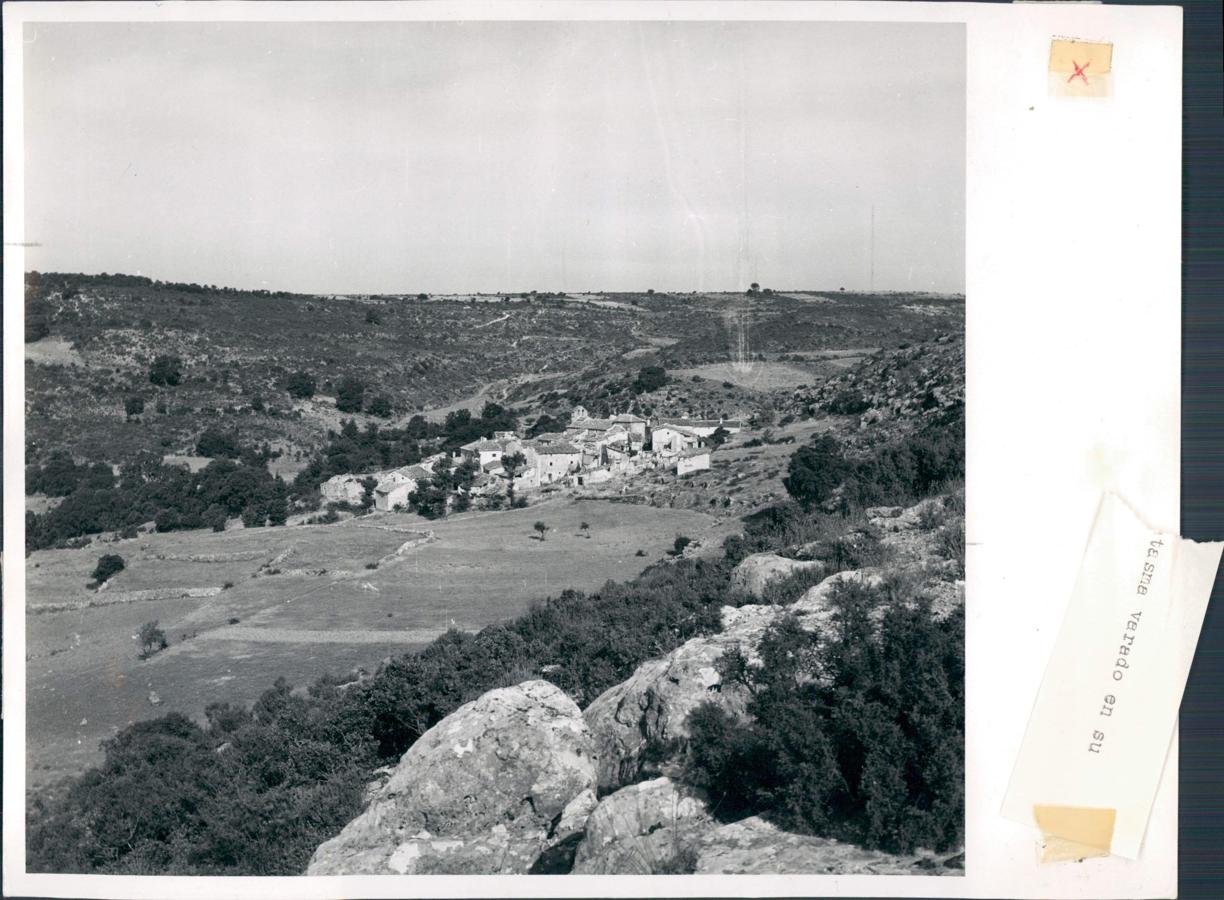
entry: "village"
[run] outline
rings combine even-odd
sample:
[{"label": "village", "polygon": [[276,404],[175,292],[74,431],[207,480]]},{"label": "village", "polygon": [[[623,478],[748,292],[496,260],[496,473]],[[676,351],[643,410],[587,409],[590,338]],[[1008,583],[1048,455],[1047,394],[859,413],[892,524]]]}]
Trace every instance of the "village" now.
[{"label": "village", "polygon": [[711,454],[729,437],[744,430],[741,421],[663,417],[653,420],[625,412],[606,418],[592,418],[584,407],[576,406],[572,412],[570,424],[562,431],[524,437],[513,431],[495,431],[484,438],[464,444],[452,453],[436,453],[418,463],[385,471],[335,475],[319,487],[324,503],[360,505],[373,481],[373,506],[380,511],[409,510],[411,496],[446,466],[468,464],[476,473],[465,493],[471,498],[483,498],[492,509],[500,506],[503,496],[522,506],[533,492],[548,488],[596,486],[650,471],[674,473],[677,478],[711,468]]}]

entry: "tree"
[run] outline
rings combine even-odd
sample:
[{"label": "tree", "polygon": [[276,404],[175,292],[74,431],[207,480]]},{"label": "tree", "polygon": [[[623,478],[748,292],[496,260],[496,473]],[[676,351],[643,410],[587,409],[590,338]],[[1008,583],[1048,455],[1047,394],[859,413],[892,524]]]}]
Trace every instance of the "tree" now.
[{"label": "tree", "polygon": [[197,454],[201,456],[235,459],[241,455],[242,452],[236,433],[225,431],[218,427],[210,426],[202,432],[197,442],[196,449]]},{"label": "tree", "polygon": [[590,539],[590,526],[588,522],[584,521],[580,523],[579,528],[580,534],[584,537]]},{"label": "tree", "polygon": [[545,541],[545,536],[547,531],[551,529],[549,527],[544,521],[536,521],[533,526],[533,528],[539,535],[539,539],[541,542]]},{"label": "tree", "polygon": [[290,375],[286,383],[286,389],[290,397],[297,399],[308,399],[314,395],[316,388],[315,378],[305,371],[296,371]]},{"label": "tree", "polygon": [[124,407],[126,416],[131,417],[142,414],[144,410],[144,402],[143,398],[137,395],[131,395],[126,398]]},{"label": "tree", "polygon": [[226,508],[218,504],[212,504],[205,512],[203,518],[204,525],[210,528],[215,532],[224,532],[228,516]]},{"label": "tree", "polygon": [[100,585],[125,568],[125,563],[121,556],[114,554],[105,554],[99,558],[95,569],[91,574],[92,579]]},{"label": "tree", "polygon": [[746,293],[750,295],[754,295],[760,291],[760,286],[758,282],[753,282],[750,286],[749,290]]},{"label": "tree", "polygon": [[364,382],[354,376],[345,376],[339,383],[336,390],[336,409],[345,412],[359,412],[362,408],[365,390]]},{"label": "tree", "polygon": [[381,324],[381,317],[379,313],[376,309],[371,308],[367,310],[365,317],[366,324],[377,325]]},{"label": "tree", "polygon": [[378,395],[371,399],[367,407],[367,411],[372,415],[384,418],[389,418],[392,414],[392,405],[390,399],[384,395]]},{"label": "tree", "polygon": [[692,543],[692,538],[684,535],[677,535],[673,543],[672,556],[678,556],[682,555],[686,547]]},{"label": "tree", "polygon": [[149,381],[155,385],[176,386],[181,382],[182,376],[181,370],[183,361],[177,356],[165,354],[156,356],[151,365],[149,372]]},{"label": "tree", "polygon": [[159,626],[158,620],[154,620],[141,626],[139,634],[142,650],[139,658],[146,659],[169,646],[165,633]]},{"label": "tree", "polygon": [[662,366],[652,365],[641,367],[631,389],[636,394],[648,393],[664,386],[667,381],[666,371]]},{"label": "tree", "polygon": [[730,432],[721,425],[707,438],[714,449],[719,447],[730,438]]},{"label": "tree", "polygon": [[502,456],[501,463],[507,478],[507,493],[510,506],[513,508],[515,504],[515,480],[527,465],[527,459],[521,451],[516,451]]},{"label": "tree", "polygon": [[848,467],[837,441],[829,435],[818,435],[806,446],[799,448],[792,456],[788,466],[788,475],[782,482],[790,496],[807,508],[819,505],[829,498],[848,473]]}]

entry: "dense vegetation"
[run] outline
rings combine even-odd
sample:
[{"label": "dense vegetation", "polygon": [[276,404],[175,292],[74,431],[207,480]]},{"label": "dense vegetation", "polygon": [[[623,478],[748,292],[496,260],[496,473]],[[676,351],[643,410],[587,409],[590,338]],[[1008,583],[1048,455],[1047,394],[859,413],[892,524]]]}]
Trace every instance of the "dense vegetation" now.
[{"label": "dense vegetation", "polygon": [[26,513],[26,547],[31,550],[64,545],[73,539],[109,531],[134,534],[136,528],[152,520],[158,531],[223,526],[228,517],[240,516],[247,527],[284,524],[288,514],[289,486],[268,472],[265,458],[255,451],[245,451],[239,460],[217,459],[195,474],[182,467],[164,465],[155,455],[145,454],[124,466],[117,477],[104,465],[77,465],[64,455],[57,455],[44,466],[27,470],[27,489],[65,498],[61,503],[43,514]]},{"label": "dense vegetation", "polygon": [[690,718],[689,767],[692,779],[708,787],[716,814],[728,820],[761,813],[786,830],[828,836],[894,852],[909,852],[919,846],[945,851],[963,842],[964,608],[942,622],[932,616],[928,602],[902,603],[913,598],[847,581],[832,593],[834,620],[826,631],[808,632],[787,618],[771,628],[760,646],[761,666],[749,665],[740,654],[726,654],[721,661],[724,676],[744,683],[752,693],[749,721],[736,719],[711,702],[699,707]]},{"label": "dense vegetation", "polygon": [[819,507],[833,500],[842,507],[905,502],[924,496],[945,483],[964,478],[965,440],[963,407],[956,407],[918,431],[905,434],[858,456],[851,456],[835,438],[826,434],[818,435],[792,455],[784,485],[791,496],[805,507]]}]

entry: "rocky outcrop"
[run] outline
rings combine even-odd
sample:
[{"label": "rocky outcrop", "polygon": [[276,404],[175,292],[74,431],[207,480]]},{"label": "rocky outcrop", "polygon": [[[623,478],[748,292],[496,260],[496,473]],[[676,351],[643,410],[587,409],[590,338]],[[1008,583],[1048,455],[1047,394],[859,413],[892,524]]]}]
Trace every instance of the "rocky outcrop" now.
[{"label": "rocky outcrop", "polygon": [[582,814],[569,805],[596,783],[592,740],[577,705],[559,689],[545,681],[530,681],[489,692],[456,710],[423,735],[404,755],[391,777],[375,794],[365,812],[348,824],[338,836],[317,848],[306,874],[527,873],[548,846],[555,827],[569,810],[571,830]]},{"label": "rocky outcrop", "polygon": [[[753,605],[722,608],[722,630],[715,634],[691,639],[664,657],[643,663],[629,678],[604,692],[587,707],[584,716],[595,744],[598,761],[598,783],[601,790],[612,790],[636,780],[645,770],[651,749],[665,749],[669,742],[689,737],[687,718],[699,704],[712,701],[731,714],[745,715],[750,694],[742,684],[724,682],[718,670],[718,660],[732,647],[743,653],[751,665],[757,661],[757,648],[767,628],[787,613],[794,613],[804,627],[814,628],[827,624],[832,608],[829,597],[838,583],[857,580],[876,587],[880,582],[879,576],[853,571],[830,575],[791,606]],[[654,762],[661,774],[671,772],[664,757]]]},{"label": "rocky outcrop", "polygon": [[831,839],[785,832],[759,817],[753,817],[716,828],[705,834],[696,846],[695,872],[701,874],[827,874],[928,875],[963,874],[963,853],[939,855],[921,850],[909,855],[897,855],[865,849]]},{"label": "rocky outcrop", "polygon": [[574,874],[662,874],[689,871],[695,858],[694,848],[714,823],[708,812],[703,794],[664,777],[621,788],[601,801],[587,821],[584,838],[578,846],[572,870]]},{"label": "rocky outcrop", "polygon": [[748,556],[736,566],[731,575],[730,584],[732,591],[743,593],[758,599],[762,598],[767,584],[774,579],[788,577],[801,571],[813,571],[818,574],[824,572],[826,564],[818,560],[804,561],[787,558],[771,553],[759,553]]}]

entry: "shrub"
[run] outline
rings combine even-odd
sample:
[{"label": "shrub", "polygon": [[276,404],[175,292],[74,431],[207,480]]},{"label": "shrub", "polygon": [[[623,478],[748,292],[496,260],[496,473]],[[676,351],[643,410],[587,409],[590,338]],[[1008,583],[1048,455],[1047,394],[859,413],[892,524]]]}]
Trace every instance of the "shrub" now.
[{"label": "shrub", "polygon": [[371,399],[367,407],[367,412],[373,415],[383,418],[389,418],[393,412],[390,399],[384,395],[378,395]]},{"label": "shrub", "polygon": [[316,390],[315,378],[305,371],[296,371],[289,376],[286,383],[286,390],[290,397],[297,399],[307,399],[313,396]]},{"label": "shrub", "polygon": [[235,459],[241,456],[242,452],[237,435],[233,432],[226,431],[216,426],[210,426],[203,431],[197,441],[196,448],[196,453],[201,456]]},{"label": "shrub", "polygon": [[140,659],[146,659],[166,648],[168,643],[165,633],[159,626],[158,620],[153,620],[142,625],[139,632],[141,647]]},{"label": "shrub", "polygon": [[662,366],[654,365],[641,367],[631,387],[634,394],[648,393],[664,386],[667,382],[666,370]]},{"label": "shrub", "polygon": [[848,582],[832,591],[833,617],[830,627],[809,633],[789,617],[771,627],[760,644],[761,667],[742,666],[738,676],[751,685],[750,720],[737,719],[710,702],[691,713],[687,766],[691,778],[708,787],[716,814],[727,820],[759,813],[787,830],[824,835],[894,852],[911,852],[917,845],[945,851],[963,841],[963,610],[940,622],[932,616],[927,600],[882,605],[883,592]]},{"label": "shrub", "polygon": [[100,557],[95,568],[91,574],[93,581],[99,584],[104,583],[116,574],[125,569],[125,563],[122,557],[116,554],[106,554]]},{"label": "shrub", "polygon": [[336,387],[336,409],[345,412],[357,412],[362,409],[365,390],[365,383],[353,376],[344,376]]},{"label": "shrub", "polygon": [[818,435],[807,445],[798,449],[791,457],[788,467],[788,474],[782,481],[789,495],[806,508],[820,505],[829,498],[847,474],[848,467],[837,441],[829,435]]},{"label": "shrub", "polygon": [[165,386],[177,386],[182,380],[182,361],[178,356],[168,355],[157,355],[150,366],[148,378],[152,384]]}]

